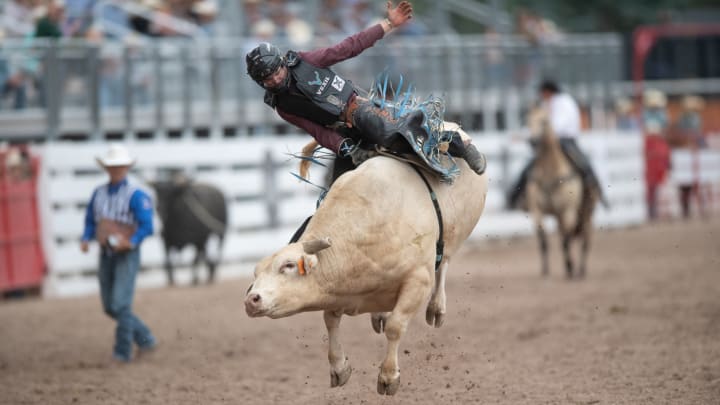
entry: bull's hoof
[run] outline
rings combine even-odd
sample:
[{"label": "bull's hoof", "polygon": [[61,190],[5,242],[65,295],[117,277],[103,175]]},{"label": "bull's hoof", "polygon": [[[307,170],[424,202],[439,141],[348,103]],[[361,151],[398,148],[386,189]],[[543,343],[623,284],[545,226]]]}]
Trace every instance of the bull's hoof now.
[{"label": "bull's hoof", "polygon": [[427,308],[426,313],[426,322],[431,326],[437,328],[441,327],[444,321],[444,311],[434,305],[430,303]]},{"label": "bull's hoof", "polygon": [[376,333],[381,334],[384,332],[384,328],[387,321],[388,313],[371,313],[371,321],[373,329]]},{"label": "bull's hoof", "polygon": [[377,385],[377,392],[381,395],[394,395],[398,391],[400,384],[400,379],[399,375],[396,379],[389,381],[384,381],[383,377],[379,375]]},{"label": "bull's hoof", "polygon": [[343,369],[338,372],[332,370],[330,371],[331,381],[331,388],[342,386],[346,384],[350,377],[352,373],[352,367],[346,363],[346,365]]}]

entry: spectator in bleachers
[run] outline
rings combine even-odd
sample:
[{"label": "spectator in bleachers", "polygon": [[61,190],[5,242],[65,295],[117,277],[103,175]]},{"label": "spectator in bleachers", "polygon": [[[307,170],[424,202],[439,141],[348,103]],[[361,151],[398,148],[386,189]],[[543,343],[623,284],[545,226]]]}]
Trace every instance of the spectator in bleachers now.
[{"label": "spectator in bleachers", "polygon": [[707,146],[703,130],[702,110],[704,109],[704,101],[702,97],[691,95],[686,95],[682,100],[682,109],[678,118],[673,127],[669,139],[670,146],[677,147],[702,148]]},{"label": "spectator in bleachers", "polygon": [[615,105],[615,125],[618,130],[639,132],[641,128],[640,120],[636,113],[634,103],[628,98],[622,97],[617,99]]},{"label": "spectator in bleachers", "polygon": [[346,34],[351,34],[362,30],[377,22],[377,17],[370,1],[366,0],[343,0],[342,27]]},{"label": "spectator in bleachers", "polygon": [[243,2],[242,3],[242,10],[244,21],[244,26],[243,28],[245,35],[251,35],[253,31],[256,24],[263,20],[267,17],[262,13],[261,4],[260,0],[239,0]]},{"label": "spectator in bleachers", "polygon": [[650,88],[644,92],[643,97],[644,111],[643,109],[642,125],[645,138],[646,192],[648,215],[651,220],[657,219],[657,196],[659,187],[665,180],[670,164],[670,151],[666,139],[668,120],[666,108],[667,101],[664,93]]},{"label": "spectator in bleachers", "polygon": [[62,29],[65,7],[64,0],[48,0],[44,6],[44,12],[36,22],[35,37],[40,38],[59,38],[63,36]]},{"label": "spectator in bleachers", "polygon": [[342,25],[343,18],[342,13],[341,0],[323,0],[319,8],[318,21],[315,30],[315,34],[320,37],[327,38],[335,37],[344,33]]},{"label": "spectator in bleachers", "polygon": [[218,12],[218,4],[213,0],[201,0],[194,3],[191,9],[191,13],[194,23],[201,27],[201,29],[210,35],[214,34],[215,23]]},{"label": "spectator in bleachers", "polygon": [[83,37],[87,31],[92,26],[93,20],[93,8],[96,4],[96,0],[65,0],[65,15],[66,17],[63,30],[66,35],[70,37]]},{"label": "spectator in bleachers", "polygon": [[297,16],[295,11],[292,10],[284,0],[273,0],[268,3],[268,15],[271,20],[276,26],[276,41],[288,43],[294,47],[299,47],[306,46],[312,40],[313,34],[313,29],[309,24]]},{"label": "spectator in bleachers", "polygon": [[7,0],[4,4],[2,18],[2,28],[6,37],[11,38],[21,38],[31,36],[35,29],[35,21],[34,10],[37,5],[37,1],[33,0]]},{"label": "spectator in bleachers", "polygon": [[485,80],[490,87],[499,88],[507,84],[508,79],[507,74],[507,69],[505,63],[505,56],[500,44],[501,37],[499,32],[492,27],[487,27],[484,38],[486,45],[484,48],[483,62],[484,61],[486,76]]},{"label": "spectator in bleachers", "polygon": [[644,92],[643,97],[643,101],[644,107],[642,120],[643,127],[646,133],[666,138],[669,121],[668,114],[666,109],[667,105],[667,99],[664,93],[654,89],[649,89]]},{"label": "spectator in bleachers", "polygon": [[[704,109],[704,101],[701,97],[692,95],[686,95],[682,100],[682,109],[676,121],[670,130],[668,136],[668,142],[671,148],[696,150],[707,146],[703,130],[702,110]],[[690,219],[690,200],[694,195],[698,202],[701,212],[704,210],[704,202],[701,197],[699,188],[697,184],[679,184],[679,197],[683,218]]]},{"label": "spectator in bleachers", "polygon": [[11,146],[8,151],[5,160],[5,168],[8,174],[7,178],[14,182],[18,182],[30,180],[34,177],[32,162],[27,147],[23,146]]},{"label": "spectator in bleachers", "polygon": [[[19,109],[24,108],[26,101],[26,76],[22,70],[18,68],[17,63],[9,58],[7,59],[0,57],[0,109],[3,109],[3,101],[7,98],[11,99],[11,104],[13,109]],[[3,33],[0,31],[0,47],[4,39]]]}]

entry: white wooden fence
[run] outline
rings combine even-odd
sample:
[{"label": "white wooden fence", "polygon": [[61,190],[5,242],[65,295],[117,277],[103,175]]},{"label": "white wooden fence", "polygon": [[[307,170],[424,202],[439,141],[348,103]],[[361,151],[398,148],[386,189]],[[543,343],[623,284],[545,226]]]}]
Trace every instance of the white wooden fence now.
[{"label": "white wooden fence", "polygon": [[[251,274],[253,262],[284,245],[301,222],[314,211],[319,190],[297,180],[290,172],[296,172],[297,160],[288,155],[299,151],[310,138],[306,136],[287,136],[204,141],[192,140],[135,142],[127,144],[132,154],[138,159],[134,173],[141,178],[153,181],[162,170],[181,168],[197,179],[217,185],[223,190],[229,203],[229,230],[223,251],[223,264],[218,271],[221,277]],[[107,143],[48,143],[38,148],[43,164],[40,186],[44,241],[48,267],[44,292],[45,296],[65,296],[91,293],[97,290],[96,272],[98,259],[98,246],[92,246],[88,254],[79,253],[79,240],[82,233],[85,208],[94,187],[108,180],[93,159],[107,150]],[[595,218],[598,227],[626,226],[643,222],[645,217],[642,138],[637,134],[625,134],[596,132],[582,136],[580,144],[593,161],[612,207],[609,211],[598,209]],[[530,148],[523,142],[510,142],[507,134],[485,134],[475,134],[474,141],[479,149],[487,154],[490,185],[486,210],[472,236],[477,239],[505,237],[532,233],[532,224],[525,213],[505,211],[504,191],[515,178],[531,154]],[[141,273],[138,280],[139,287],[162,286],[166,278],[160,269],[164,260],[159,231],[161,225],[156,220],[156,234],[148,238],[142,246],[142,263],[148,270]],[[324,183],[325,169],[313,167],[312,180],[320,184]],[[183,252],[182,259],[187,264],[193,252]]]},{"label": "white wooden fence", "polygon": [[658,209],[660,217],[671,218],[681,217],[680,187],[689,186],[694,188],[694,193],[691,199],[691,211],[698,212],[708,215],[713,212],[720,210],[720,151],[711,149],[692,150],[688,149],[674,149],[671,154],[671,170],[666,182],[661,186],[658,192]]}]

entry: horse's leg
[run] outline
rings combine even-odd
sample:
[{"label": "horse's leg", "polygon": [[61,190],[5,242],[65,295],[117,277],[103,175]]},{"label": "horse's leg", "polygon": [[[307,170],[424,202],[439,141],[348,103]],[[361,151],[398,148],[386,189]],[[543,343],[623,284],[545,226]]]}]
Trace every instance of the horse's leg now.
[{"label": "horse's leg", "polygon": [[536,231],[538,238],[541,256],[541,275],[545,277],[549,274],[548,251],[547,235],[544,229],[543,218],[543,213],[539,205],[539,197],[540,192],[534,184],[529,184],[525,191],[525,196],[528,209],[536,227]]},{"label": "horse's leg", "polygon": [[435,274],[435,284],[426,312],[426,320],[429,325],[439,328],[443,323],[446,310],[446,304],[445,281],[448,265],[448,259],[446,258],[443,262],[438,270]]},{"label": "horse's leg", "polygon": [[579,272],[578,276],[581,278],[585,278],[587,261],[591,243],[592,231],[592,217],[595,205],[597,201],[596,197],[593,197],[588,203],[587,209],[582,213],[583,217],[579,219],[583,221],[580,235],[581,241],[581,252]]},{"label": "horse's leg", "polygon": [[591,242],[591,226],[588,222],[583,230],[581,236],[582,243],[581,246],[581,256],[580,260],[578,277],[583,278],[585,277],[587,260]]},{"label": "horse's leg", "polygon": [[[418,276],[407,280],[401,288],[394,308],[385,325],[385,333],[388,343],[386,355],[382,363],[377,384],[378,394],[393,395],[397,392],[400,382],[400,374],[398,362],[398,355],[399,343],[410,321],[427,298],[431,289],[431,280],[427,277]],[[418,269],[417,274],[426,275],[430,272],[425,269]]]},{"label": "horse's leg", "polygon": [[328,358],[330,366],[331,387],[336,387],[344,385],[351,376],[352,370],[346,357],[342,346],[339,340],[339,329],[342,312],[324,311],[324,319],[328,334],[329,339]]},{"label": "horse's leg", "polygon": [[570,280],[573,276],[573,264],[571,252],[571,242],[573,237],[570,233],[561,232],[562,241],[562,245],[565,264],[566,272],[566,277]]},{"label": "horse's leg", "polygon": [[558,221],[559,229],[562,240],[562,244],[567,278],[573,278],[573,264],[571,248],[571,243],[574,236],[577,225],[578,215],[576,209],[566,209],[564,213],[558,217]]},{"label": "horse's leg", "polygon": [[541,256],[541,275],[544,277],[548,276],[549,272],[548,253],[548,248],[547,235],[544,228],[542,213],[536,209],[531,209],[532,216],[533,216],[536,227],[536,231],[538,238]]}]

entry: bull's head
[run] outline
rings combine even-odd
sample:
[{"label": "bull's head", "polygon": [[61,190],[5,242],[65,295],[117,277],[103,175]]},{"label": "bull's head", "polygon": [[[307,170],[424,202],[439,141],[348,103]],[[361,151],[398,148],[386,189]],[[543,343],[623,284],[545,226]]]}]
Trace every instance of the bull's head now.
[{"label": "bull's head", "polygon": [[300,312],[316,303],[320,294],[315,273],[318,268],[318,260],[317,253],[331,246],[330,238],[324,238],[288,245],[276,253],[262,260],[256,265],[254,273],[254,280],[248,289],[245,300],[245,306],[247,314],[252,317],[267,316],[271,318],[278,318],[288,316]]},{"label": "bull's head", "polygon": [[170,204],[181,197],[187,190],[191,182],[188,178],[175,172],[170,180],[161,180],[150,182],[149,185],[155,190],[156,196],[156,208],[162,222],[165,223],[168,219],[170,208]]}]

